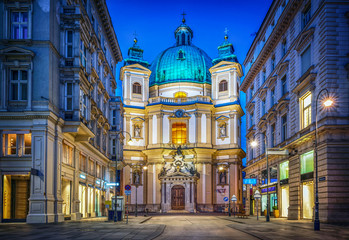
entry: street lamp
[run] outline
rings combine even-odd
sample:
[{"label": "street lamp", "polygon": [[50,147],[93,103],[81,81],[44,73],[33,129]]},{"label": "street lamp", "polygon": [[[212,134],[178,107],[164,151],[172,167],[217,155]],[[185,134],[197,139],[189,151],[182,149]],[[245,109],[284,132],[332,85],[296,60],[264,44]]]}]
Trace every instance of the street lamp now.
[{"label": "street lamp", "polygon": [[259,212],[258,207],[258,202],[261,197],[261,195],[259,191],[257,190],[256,189],[254,196],[255,199],[257,199],[256,203],[257,213],[257,220],[259,220],[258,215],[258,210]]},{"label": "street lamp", "polygon": [[234,194],[231,199],[231,200],[234,204],[233,203],[234,215],[235,218],[235,213],[236,209],[234,208],[236,208],[235,203],[237,200],[237,198]]},{"label": "street lamp", "polygon": [[[269,217],[270,212],[269,205],[269,184],[268,186],[269,180],[269,167],[268,158],[268,154],[267,149],[268,151],[267,144],[268,140],[267,139],[267,135],[263,133],[258,133],[254,135],[253,139],[255,139],[255,138],[258,134],[262,134],[264,136],[265,146],[265,152],[267,168],[267,212],[266,221],[269,222],[270,220],[270,215]],[[258,144],[256,140],[253,140],[251,143],[251,147],[253,148],[257,146]]]},{"label": "street lamp", "polygon": [[[229,199],[230,197],[230,174],[227,175],[229,175],[228,178],[229,189],[228,192],[229,198],[228,196],[229,201],[227,202],[229,202],[228,205],[228,211],[229,213],[228,214],[230,218],[231,214],[231,206],[230,199]],[[223,171],[227,172],[226,171],[227,166],[229,169],[229,164],[227,163],[219,163],[218,166],[219,164],[218,170],[219,168],[219,172],[225,172]]]},{"label": "street lamp", "polygon": [[314,230],[316,231],[320,230],[319,210],[318,188],[318,169],[317,140],[317,133],[318,123],[317,125],[318,119],[318,110],[317,112],[318,106],[318,102],[319,98],[324,91],[326,95],[324,102],[323,103],[324,107],[329,107],[333,105],[334,101],[330,98],[328,90],[325,88],[318,93],[316,100],[315,117],[315,139],[314,143],[315,147],[315,168],[316,178],[315,183],[316,187],[315,198],[315,213],[314,226]]},{"label": "street lamp", "polygon": [[[114,208],[114,222],[117,222],[117,188],[119,184],[118,183],[118,171],[117,166],[118,158],[117,160],[118,154],[119,153],[116,153],[115,158],[115,194],[114,199],[115,197]],[[130,137],[128,141],[129,143],[132,142],[132,138],[130,133],[126,131],[119,131],[115,133],[117,134],[117,135],[116,139],[118,143],[119,142],[122,135],[123,139],[124,137],[123,132],[127,133],[129,136]],[[120,146],[118,145],[120,144],[116,143],[117,146]]]}]

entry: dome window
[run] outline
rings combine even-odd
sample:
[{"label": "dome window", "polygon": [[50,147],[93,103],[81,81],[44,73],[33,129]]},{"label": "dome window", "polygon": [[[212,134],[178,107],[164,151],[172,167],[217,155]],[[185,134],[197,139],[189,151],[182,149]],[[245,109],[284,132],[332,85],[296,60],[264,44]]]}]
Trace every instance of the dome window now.
[{"label": "dome window", "polygon": [[228,84],[226,80],[222,80],[219,84],[219,92],[227,91],[228,89]]},{"label": "dome window", "polygon": [[141,85],[137,82],[133,84],[133,93],[136,94],[142,94],[141,87]]},{"label": "dome window", "polygon": [[183,50],[179,50],[178,54],[178,58],[176,58],[182,60],[185,59],[185,54]]}]

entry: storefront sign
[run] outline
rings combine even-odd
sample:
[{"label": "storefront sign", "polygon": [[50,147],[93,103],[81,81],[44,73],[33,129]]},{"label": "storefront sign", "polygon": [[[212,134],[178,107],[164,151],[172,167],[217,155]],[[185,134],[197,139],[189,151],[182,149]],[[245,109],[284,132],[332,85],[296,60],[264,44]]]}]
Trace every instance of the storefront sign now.
[{"label": "storefront sign", "polygon": [[84,174],[80,174],[80,178],[85,179],[86,179],[86,176]]},{"label": "storefront sign", "polygon": [[[269,192],[268,190],[269,193],[272,192],[276,191],[276,186],[273,186],[268,188]],[[266,193],[267,192],[267,188],[263,188],[261,191],[262,193]]]},{"label": "storefront sign", "polygon": [[325,175],[324,177],[320,177],[319,179],[320,183],[321,181],[325,181],[326,179]]},{"label": "storefront sign", "polygon": [[256,185],[257,183],[257,179],[250,178],[249,180],[249,178],[245,178],[244,180],[243,178],[243,184],[249,184]]},{"label": "storefront sign", "polygon": [[289,155],[289,154],[288,150],[267,150],[267,154],[270,155]]}]

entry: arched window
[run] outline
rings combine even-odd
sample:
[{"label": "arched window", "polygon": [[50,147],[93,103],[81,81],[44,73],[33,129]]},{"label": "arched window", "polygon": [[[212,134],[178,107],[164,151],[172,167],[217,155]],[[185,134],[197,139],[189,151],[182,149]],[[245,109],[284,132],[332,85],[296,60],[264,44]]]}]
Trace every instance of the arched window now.
[{"label": "arched window", "polygon": [[219,92],[226,91],[228,90],[228,84],[226,80],[222,80],[219,84]]},{"label": "arched window", "polygon": [[187,136],[187,132],[186,123],[173,123],[172,126],[172,143],[177,144],[185,144],[186,142]]},{"label": "arched window", "polygon": [[174,96],[176,98],[186,98],[187,96],[187,94],[185,92],[179,91],[180,92],[176,92]]},{"label": "arched window", "polygon": [[185,59],[185,55],[183,50],[179,50],[178,53],[178,59]]},{"label": "arched window", "polygon": [[137,82],[133,84],[133,93],[137,94],[141,94],[142,93],[141,89],[141,85]]},{"label": "arched window", "polygon": [[182,36],[182,40],[181,44],[184,45],[185,45],[185,33],[182,33],[181,38]]}]

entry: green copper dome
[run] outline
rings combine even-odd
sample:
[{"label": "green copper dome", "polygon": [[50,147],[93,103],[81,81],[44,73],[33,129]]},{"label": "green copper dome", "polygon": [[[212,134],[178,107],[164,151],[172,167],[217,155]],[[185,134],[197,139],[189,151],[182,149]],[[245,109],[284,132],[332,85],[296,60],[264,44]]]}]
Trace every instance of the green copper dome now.
[{"label": "green copper dome", "polygon": [[212,65],[212,60],[204,51],[192,44],[193,32],[185,23],[183,18],[183,23],[175,30],[176,45],[165,50],[158,55],[151,65],[150,69],[152,72],[150,78],[150,86],[170,83],[181,82],[208,83],[211,83],[211,77],[209,69]]}]

